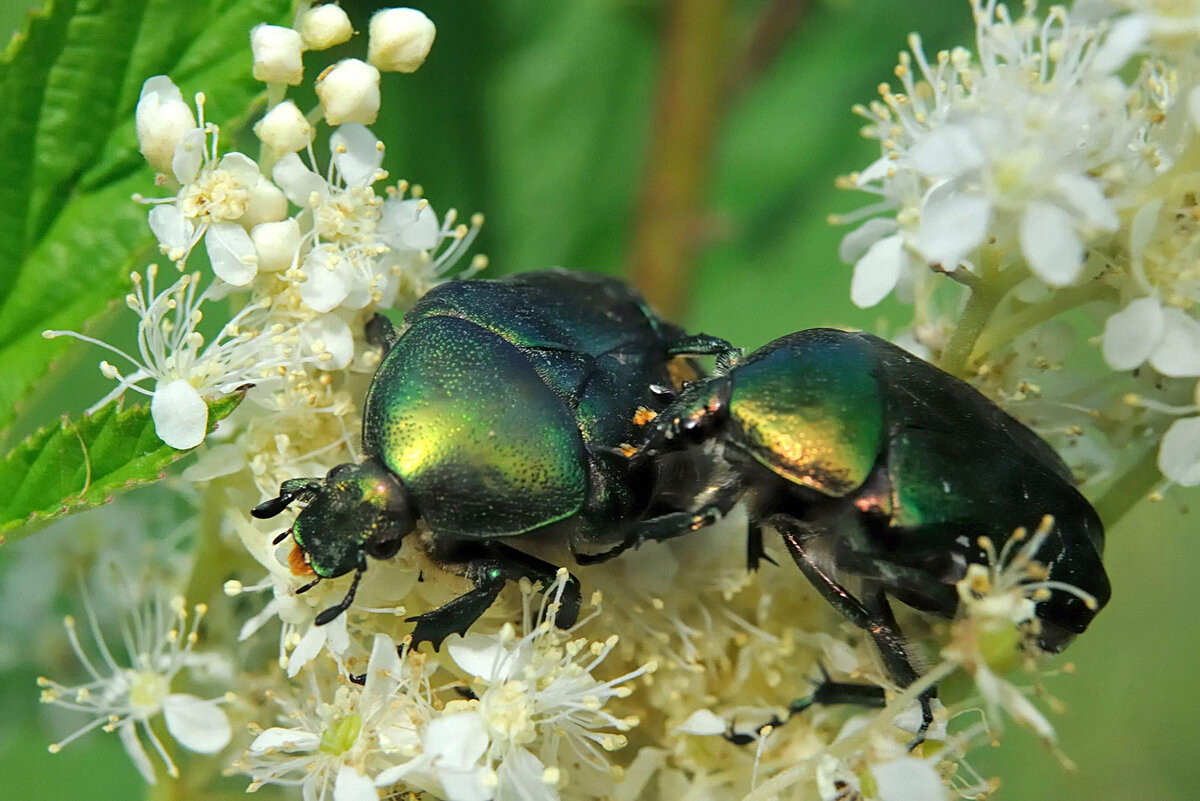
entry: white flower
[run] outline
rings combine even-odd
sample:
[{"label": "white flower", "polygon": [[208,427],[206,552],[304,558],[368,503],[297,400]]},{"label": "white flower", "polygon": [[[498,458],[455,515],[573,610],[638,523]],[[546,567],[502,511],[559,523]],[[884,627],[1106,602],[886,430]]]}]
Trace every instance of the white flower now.
[{"label": "white flower", "polygon": [[1142,121],[1125,109],[1130,92],[1112,73],[1131,54],[1131,43],[1105,36],[1104,28],[1071,23],[1062,8],[1051,8],[1044,22],[1028,15],[1014,21],[994,0],[973,0],[977,26],[978,61],[965,51],[943,52],[930,64],[916,35],[909,37],[913,55],[903,54],[897,71],[905,94],[882,88],[883,101],[855,109],[870,122],[866,132],[883,143],[883,157],[842,184],[880,195],[881,201],[849,217],[847,221],[895,209],[895,220],[870,221],[848,237],[842,255],[856,260],[852,300],[862,307],[879,302],[920,260],[950,272],[964,265],[978,270],[978,247],[991,237],[1001,254],[1021,254],[1033,273],[1050,286],[1073,284],[1083,269],[1086,244],[1118,227],[1116,208],[1106,195],[1108,171],[1128,170]]},{"label": "white flower", "polygon": [[1200,484],[1200,417],[1188,417],[1174,421],[1164,434],[1160,447],[1158,458],[1158,466],[1163,475],[1177,484],[1190,487]]},{"label": "white flower", "polygon": [[302,16],[299,23],[299,30],[305,48],[309,50],[323,50],[348,41],[353,34],[353,26],[345,11],[339,6],[333,3],[327,3],[309,9]]},{"label": "white flower", "polygon": [[410,8],[392,8],[378,11],[371,18],[369,28],[369,62],[381,70],[409,73],[416,71],[424,62],[433,44],[436,34],[435,24],[421,11]]},{"label": "white flower", "polygon": [[1122,311],[1110,316],[1106,322],[1102,340],[1103,352],[1106,361],[1114,370],[1125,371],[1135,369],[1147,361],[1160,373],[1169,377],[1200,377],[1200,322],[1181,309],[1164,308],[1156,298],[1139,298],[1129,303]]},{"label": "white flower", "polygon": [[522,585],[526,634],[518,639],[511,623],[493,635],[473,634],[447,640],[447,649],[456,666],[471,676],[477,700],[456,702],[451,716],[437,721],[425,731],[423,756],[378,777],[380,786],[417,774],[436,777],[449,801],[521,801],[525,799],[552,801],[559,798],[558,785],[566,779],[560,766],[565,758],[578,759],[581,769],[601,775],[610,771],[605,752],[624,747],[624,733],[637,723],[636,719],[616,717],[604,709],[613,698],[625,698],[633,692],[628,682],[654,670],[653,663],[606,682],[592,676],[618,643],[615,634],[603,643],[571,638],[575,629],[561,632],[552,623],[567,581],[564,569],[545,595],[550,600],[535,614],[533,603],[534,594],[527,581]]},{"label": "white flower", "polygon": [[[265,320],[263,303],[249,304],[224,325],[210,343],[196,330],[203,318],[202,305],[217,294],[212,286],[200,293],[198,273],[185,274],[171,286],[156,294],[157,266],[148,267],[145,282],[139,273],[131,274],[135,291],[126,297],[127,304],[138,316],[138,355],[132,355],[104,342],[73,331],[45,331],[45,338],[68,336],[102,347],[128,361],[133,370],[127,374],[105,360],[99,365],[104,376],[119,382],[115,389],[88,410],[94,411],[130,389],[151,397],[151,411],[159,438],[176,449],[189,449],[202,442],[208,430],[208,413],[204,399],[226,395],[248,383],[269,383],[277,379],[276,367],[303,361],[284,333],[275,342],[258,328]],[[152,380],[155,388],[149,389],[141,385]]]},{"label": "white flower", "polygon": [[183,101],[180,89],[166,76],[159,75],[148,79],[143,85],[136,111],[136,128],[141,152],[151,166],[160,173],[169,173],[176,148],[183,136],[196,127],[196,121],[191,108]]},{"label": "white flower", "polygon": [[408,759],[421,750],[418,732],[432,715],[428,684],[423,675],[397,655],[395,643],[384,634],[375,635],[362,689],[353,685],[340,687],[330,702],[308,699],[298,705],[283,700],[285,726],[269,728],[258,735],[235,768],[252,776],[251,792],[264,784],[301,785],[304,798],[310,801],[378,801],[374,777],[399,759]]},{"label": "white flower", "polygon": [[276,25],[260,24],[251,29],[251,45],[253,56],[253,66],[252,73],[255,80],[272,83],[282,83],[292,85],[299,85],[303,78],[302,47],[301,34],[293,29]]},{"label": "white flower", "polygon": [[194,247],[203,239],[215,275],[238,287],[249,283],[257,273],[257,258],[247,230],[262,222],[281,220],[286,217],[287,201],[282,192],[260,173],[257,163],[242,154],[234,152],[218,158],[219,128],[204,121],[202,95],[197,102],[201,125],[185,134],[178,142],[172,160],[172,174],[181,187],[173,198],[134,198],[153,206],[149,214],[149,223],[164,253],[182,269]]},{"label": "white flower", "polygon": [[284,271],[296,266],[301,245],[301,233],[298,221],[292,217],[278,222],[268,222],[257,225],[251,230],[250,235],[257,257],[260,270],[268,272],[277,272]]},{"label": "white flower", "polygon": [[313,142],[314,128],[293,101],[287,100],[274,106],[254,127],[255,133],[264,144],[281,154],[303,150]]},{"label": "white flower", "polygon": [[184,600],[177,597],[168,603],[157,594],[147,604],[132,610],[130,619],[123,627],[126,651],[124,663],[119,662],[100,631],[90,600],[85,596],[84,602],[100,659],[95,662],[81,646],[74,619],[67,616],[65,623],[70,645],[91,679],[79,686],[67,686],[45,678],[38,678],[42,702],[89,714],[93,720],[48,749],[53,753],[95,728],[119,733],[122,744],[146,782],[156,783],[154,767],[141,739],[147,738],[173,778],[180,773],[151,724],[161,714],[170,735],[182,746],[197,753],[216,754],[228,744],[232,731],[227,717],[218,705],[222,699],[205,700],[189,694],[171,692],[171,685],[178,674],[194,660],[193,650],[206,608],[198,604],[190,618]]},{"label": "white flower", "polygon": [[375,123],[380,107],[380,73],[376,67],[357,59],[345,59],[323,73],[317,80],[316,91],[327,121],[332,125],[341,125],[345,123],[368,125]]}]

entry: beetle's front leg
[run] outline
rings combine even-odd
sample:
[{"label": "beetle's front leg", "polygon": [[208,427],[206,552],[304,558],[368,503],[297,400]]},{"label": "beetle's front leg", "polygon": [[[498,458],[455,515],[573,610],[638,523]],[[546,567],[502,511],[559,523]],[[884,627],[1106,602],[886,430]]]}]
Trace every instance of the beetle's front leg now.
[{"label": "beetle's front leg", "polygon": [[[876,589],[870,594],[868,604],[863,603],[830,575],[826,568],[817,561],[809,551],[806,540],[809,533],[797,520],[785,515],[777,515],[765,521],[767,525],[779,531],[792,558],[808,580],[840,613],[871,636],[893,681],[900,687],[910,686],[918,677],[905,648],[903,636],[881,589]],[[931,688],[920,694],[919,701],[922,711],[922,723],[915,738],[909,745],[910,750],[924,741],[926,732],[933,721],[932,700],[936,695],[936,688]]]}]

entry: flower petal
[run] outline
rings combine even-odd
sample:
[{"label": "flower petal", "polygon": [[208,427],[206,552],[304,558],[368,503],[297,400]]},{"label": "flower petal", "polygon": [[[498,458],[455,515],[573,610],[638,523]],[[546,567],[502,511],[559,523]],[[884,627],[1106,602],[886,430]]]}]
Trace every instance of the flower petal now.
[{"label": "flower petal", "polygon": [[425,732],[424,753],[440,767],[461,770],[473,769],[487,749],[489,742],[486,724],[482,716],[475,712],[463,712],[437,718],[430,723]]},{"label": "flower petal", "polygon": [[354,769],[344,764],[338,771],[335,781],[333,792],[333,801],[378,801],[379,797],[372,779],[359,773]]},{"label": "flower petal", "polygon": [[1149,360],[1151,365],[1163,375],[1171,377],[1193,377],[1200,376],[1200,323],[1182,310],[1174,308],[1163,309],[1164,325],[1162,338]]},{"label": "flower petal", "polygon": [[421,250],[430,251],[437,247],[441,234],[439,222],[436,215],[427,202],[413,199],[401,200],[389,199],[385,203],[379,227],[380,237],[393,248],[404,250]]},{"label": "flower petal", "polygon": [[176,146],[172,161],[172,172],[179,183],[183,185],[187,185],[196,179],[204,162],[206,139],[205,131],[200,128],[195,128],[182,136]]},{"label": "flower petal", "polygon": [[891,762],[871,766],[870,770],[877,784],[879,801],[938,801],[949,797],[945,786],[937,770],[926,761],[909,757],[903,757]]},{"label": "flower petal", "polygon": [[943,178],[953,178],[980,167],[985,161],[985,156],[970,129],[963,125],[947,124],[935,130],[927,137],[922,140],[910,151],[909,160],[913,167],[926,175]]},{"label": "flower petal", "polygon": [[354,340],[351,328],[343,319],[332,314],[325,314],[304,325],[301,331],[302,338],[318,357],[326,356],[316,365],[319,369],[327,371],[341,370],[350,364],[354,351]]},{"label": "flower petal", "polygon": [[1139,207],[1131,222],[1129,236],[1131,257],[1136,262],[1140,262],[1146,249],[1150,242],[1156,229],[1163,202],[1161,198],[1151,200]]},{"label": "flower petal", "polygon": [[494,637],[479,634],[469,633],[462,637],[448,638],[446,645],[448,653],[459,668],[471,675],[489,682],[506,681],[512,672],[514,664],[518,661],[511,652]]},{"label": "flower petal", "polygon": [[947,270],[954,270],[968,254],[984,240],[992,219],[992,204],[985,196],[963,194],[949,185],[943,185],[930,191],[923,201],[919,228],[914,241],[914,246],[930,263],[942,265]]},{"label": "flower petal", "polygon": [[197,753],[214,754],[222,750],[231,740],[231,727],[226,713],[214,701],[206,701],[190,694],[171,694],[164,700],[163,713],[167,729],[174,739],[187,749]]},{"label": "flower petal", "polygon": [[156,785],[156,778],[154,768],[136,732],[136,725],[132,719],[128,718],[117,727],[118,734],[124,748],[137,769],[147,784]]},{"label": "flower petal", "polygon": [[325,180],[307,167],[296,153],[289,153],[279,160],[273,168],[272,177],[276,185],[283,190],[289,199],[304,210],[312,206],[312,196],[315,192],[320,198],[328,195],[328,185]]},{"label": "flower petal", "polygon": [[852,302],[860,308],[867,308],[878,304],[894,289],[899,281],[902,268],[906,262],[903,252],[903,239],[897,234],[878,241],[872,245],[854,267],[850,293]]},{"label": "flower petal", "polygon": [[886,217],[877,217],[868,220],[844,237],[840,243],[838,255],[844,263],[851,264],[857,262],[874,243],[897,230],[898,224],[894,218]]},{"label": "flower petal", "polygon": [[542,780],[546,767],[534,754],[523,748],[518,748],[511,751],[501,763],[497,773],[500,785],[498,793],[499,797],[519,799],[523,801],[557,801],[559,795],[556,788]]},{"label": "flower petal", "polygon": [[1164,333],[1164,316],[1162,308],[1156,298],[1138,298],[1130,303],[1122,310],[1110,316],[1105,324],[1102,340],[1102,349],[1105,360],[1113,370],[1122,371],[1132,370],[1144,363],[1159,344]]},{"label": "flower petal", "polygon": [[[324,628],[314,625],[310,626],[292,652],[289,657],[287,668],[287,674],[290,679],[299,673],[301,668],[315,658],[324,646],[326,640]],[[338,619],[344,619],[345,615],[341,615]]]},{"label": "flower petal", "polygon": [[292,752],[307,752],[317,750],[321,740],[317,734],[300,729],[290,729],[278,727],[271,727],[260,733],[249,746],[249,753],[256,755],[260,755],[269,751],[278,750]]},{"label": "flower petal", "polygon": [[1119,227],[1120,221],[1111,201],[1106,197],[1099,182],[1084,175],[1060,175],[1054,182],[1066,203],[1072,207],[1094,228],[1106,231],[1114,231]]},{"label": "flower petal", "polygon": [[1200,417],[1191,417],[1174,421],[1164,435],[1160,447],[1158,458],[1158,466],[1164,476],[1178,484],[1185,486],[1195,486],[1200,483]]},{"label": "flower petal", "polygon": [[373,183],[381,167],[383,158],[383,150],[378,139],[366,126],[348,122],[338,127],[331,137],[330,142],[333,161],[346,184],[352,187],[365,187]]},{"label": "flower petal", "polygon": [[315,311],[322,313],[330,312],[345,300],[351,288],[343,270],[328,267],[332,254],[324,248],[317,248],[310,252],[304,263],[303,269],[306,279],[299,287],[299,293],[305,304]]},{"label": "flower petal", "polygon": [[177,260],[185,255],[194,231],[194,225],[183,216],[175,206],[170,204],[158,204],[149,211],[148,218],[149,226],[158,240],[160,245],[172,260]]},{"label": "flower petal", "polygon": [[1075,221],[1071,214],[1056,205],[1044,202],[1034,202],[1029,204],[1020,221],[1019,234],[1021,248],[1034,274],[1052,286],[1068,286],[1078,278],[1084,263],[1084,246],[1075,230]]},{"label": "flower petal", "polygon": [[194,448],[202,442],[207,434],[208,408],[198,391],[185,379],[177,379],[156,388],[151,403],[151,414],[155,424],[156,433],[163,442],[176,449],[183,450]]},{"label": "flower petal", "polygon": [[224,281],[234,286],[243,286],[251,282],[258,272],[258,258],[251,238],[242,226],[231,222],[222,222],[211,225],[205,235],[205,245],[214,273]]},{"label": "flower petal", "polygon": [[674,729],[674,733],[680,733],[703,736],[724,734],[729,727],[729,722],[707,709],[701,709],[692,713],[681,725]]}]

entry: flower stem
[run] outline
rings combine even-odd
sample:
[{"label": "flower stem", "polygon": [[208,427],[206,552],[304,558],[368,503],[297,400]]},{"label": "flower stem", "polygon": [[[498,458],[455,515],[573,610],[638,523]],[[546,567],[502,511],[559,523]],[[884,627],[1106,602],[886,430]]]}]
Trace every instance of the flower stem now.
[{"label": "flower stem", "polygon": [[1143,499],[1163,480],[1157,464],[1157,448],[1151,446],[1119,476],[1110,482],[1107,489],[1094,503],[1095,508],[1106,528],[1111,530]]},{"label": "flower stem", "polygon": [[1006,316],[978,336],[971,351],[968,363],[973,364],[983,360],[995,348],[1010,342],[1016,337],[1045,321],[1074,308],[1098,301],[1117,297],[1116,290],[1098,281],[1057,291],[1046,301],[1032,305],[1014,314]]},{"label": "flower stem", "polygon": [[947,372],[960,377],[965,377],[965,370],[969,357],[975,348],[976,343],[991,319],[993,313],[1013,283],[1011,278],[1006,280],[985,275],[972,289],[961,316],[956,326],[951,339],[941,357],[939,366]]},{"label": "flower stem", "polygon": [[722,60],[713,56],[723,51],[730,28],[727,0],[672,0],[667,11],[667,31],[657,97],[656,114],[633,237],[631,262],[632,278],[653,305],[669,318],[679,317],[688,299],[689,270],[698,240],[698,220],[707,182],[725,78]]}]

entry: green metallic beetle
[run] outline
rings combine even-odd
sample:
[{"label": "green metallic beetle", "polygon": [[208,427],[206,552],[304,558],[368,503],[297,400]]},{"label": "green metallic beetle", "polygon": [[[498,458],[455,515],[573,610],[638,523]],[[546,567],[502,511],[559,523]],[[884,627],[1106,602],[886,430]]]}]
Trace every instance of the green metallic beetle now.
[{"label": "green metallic beetle", "polygon": [[[1105,533],[1096,512],[1074,486],[1069,469],[1044,441],[968,385],[876,336],[815,328],[779,338],[709,378],[688,384],[677,401],[649,425],[632,461],[651,462],[665,453],[718,444],[750,513],[749,551],[752,568],[762,555],[762,528],[775,529],[806,578],[844,615],[872,636],[895,683],[906,687],[917,678],[886,596],[942,617],[953,617],[960,603],[956,585],[971,563],[986,563],[990,557],[979,538],[986,537],[999,548],[1020,528],[1033,532],[1049,514],[1054,526],[1032,557],[1046,568],[1048,596],[1037,603],[1040,648],[1057,653],[1085,628],[1111,595],[1101,558]],[[863,689],[845,684],[847,700],[863,703]],[[840,580],[845,575],[856,577],[862,589],[857,597]],[[820,688],[822,704],[839,695],[827,680]],[[930,710],[927,696],[922,702],[928,726]],[[813,701],[806,699],[792,706],[794,712]]]},{"label": "green metallic beetle", "polygon": [[[449,633],[462,633],[487,609],[507,581],[524,577],[549,583],[557,568],[515,549],[506,540],[533,533],[564,538],[579,563],[605,558],[614,543],[627,544],[676,536],[714,521],[734,503],[732,494],[706,499],[711,461],[705,455],[683,456],[684,469],[672,469],[670,493],[657,493],[662,464],[632,464],[619,448],[639,436],[637,422],[663,408],[672,396],[673,368],[694,369],[688,355],[729,353],[729,344],[713,337],[691,336],[658,318],[630,286],[611,278],[558,270],[519,274],[499,279],[447,282],[428,293],[406,314],[402,332],[376,316],[368,335],[387,350],[364,400],[363,463],[337,466],[324,478],[286,480],[277,496],[252,510],[261,519],[277,515],[294,501],[308,502],[289,531],[317,580],[356,573],[345,599],[318,615],[317,624],[326,624],[350,606],[368,558],[389,559],[421,519],[429,534],[421,540],[434,561],[471,579],[476,588],[438,609],[415,617],[414,642],[430,641],[436,648]],[[558,614],[559,625],[571,626],[579,607],[578,581],[572,577]]]}]

